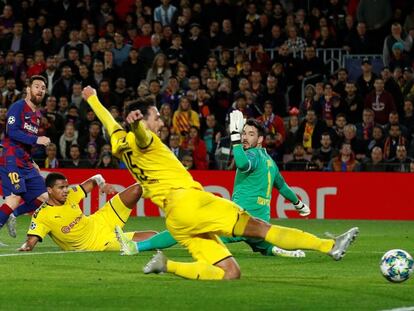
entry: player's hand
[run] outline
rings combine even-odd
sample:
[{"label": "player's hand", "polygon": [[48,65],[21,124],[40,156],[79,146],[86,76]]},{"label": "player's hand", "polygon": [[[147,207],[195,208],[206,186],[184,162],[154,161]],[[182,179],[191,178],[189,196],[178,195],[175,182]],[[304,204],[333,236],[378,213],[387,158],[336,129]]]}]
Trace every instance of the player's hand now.
[{"label": "player's hand", "polygon": [[143,119],[143,115],[140,110],[133,110],[135,111],[131,111],[126,118],[126,120],[128,124],[132,124],[135,123],[135,122]]},{"label": "player's hand", "polygon": [[97,94],[95,89],[90,86],[85,87],[82,91],[82,95],[83,99],[87,101],[89,97],[90,97]]},{"label": "player's hand", "polygon": [[40,168],[37,163],[33,162],[32,163],[33,167],[40,173]]},{"label": "player's hand", "polygon": [[230,121],[229,128],[231,136],[231,139],[232,143],[240,143],[241,139],[241,135],[240,135],[243,129],[244,123],[244,118],[242,112],[238,110],[235,110],[230,113]]},{"label": "player's hand", "polygon": [[27,247],[27,243],[24,243],[21,247],[16,250],[18,251],[22,251],[20,252],[25,251],[31,251],[31,249],[28,245]]},{"label": "player's hand", "polygon": [[47,146],[49,145],[51,141],[48,137],[44,136],[40,136],[40,138],[39,136],[36,142],[39,145]]},{"label": "player's hand", "polygon": [[109,184],[107,184],[105,183],[100,189],[101,192],[107,194],[115,194],[116,192],[115,187],[113,185]]},{"label": "player's hand", "polygon": [[241,133],[243,129],[244,123],[244,119],[243,114],[242,112],[238,110],[235,110],[230,113],[230,132],[232,133],[236,132]]},{"label": "player's hand", "polygon": [[300,216],[304,217],[308,216],[311,212],[310,208],[304,203],[300,200],[297,202],[299,203],[293,204],[296,210],[299,214]]}]

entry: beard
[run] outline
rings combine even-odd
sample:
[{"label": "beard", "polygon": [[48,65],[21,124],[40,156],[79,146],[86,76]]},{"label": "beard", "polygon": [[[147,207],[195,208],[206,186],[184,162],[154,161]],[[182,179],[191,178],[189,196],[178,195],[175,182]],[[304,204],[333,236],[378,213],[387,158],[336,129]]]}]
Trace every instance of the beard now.
[{"label": "beard", "polygon": [[36,106],[40,106],[43,100],[44,96],[44,94],[40,95],[38,94],[34,94],[31,90],[30,93],[30,101]]}]

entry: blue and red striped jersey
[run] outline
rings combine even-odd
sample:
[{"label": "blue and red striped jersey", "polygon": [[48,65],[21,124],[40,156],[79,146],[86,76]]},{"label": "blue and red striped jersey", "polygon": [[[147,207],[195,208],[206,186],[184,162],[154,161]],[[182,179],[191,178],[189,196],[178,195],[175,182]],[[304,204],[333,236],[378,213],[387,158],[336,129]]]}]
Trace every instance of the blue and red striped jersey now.
[{"label": "blue and red striped jersey", "polygon": [[16,166],[22,168],[33,168],[31,153],[32,146],[36,144],[41,117],[41,113],[39,110],[33,111],[31,107],[27,104],[25,100],[21,99],[10,106],[10,107],[7,113],[7,124],[4,138],[2,142],[3,148],[3,154],[0,160],[0,165],[12,168]]}]

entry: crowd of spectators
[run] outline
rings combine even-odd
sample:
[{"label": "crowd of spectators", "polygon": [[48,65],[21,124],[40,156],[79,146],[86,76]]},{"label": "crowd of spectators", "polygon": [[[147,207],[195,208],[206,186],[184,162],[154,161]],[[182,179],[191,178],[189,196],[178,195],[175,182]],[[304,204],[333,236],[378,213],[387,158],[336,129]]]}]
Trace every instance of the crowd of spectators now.
[{"label": "crowd of spectators", "polygon": [[[83,100],[81,94],[83,86],[91,85],[97,89],[99,99],[119,122],[123,122],[124,108],[138,97],[153,97],[164,123],[159,136],[188,169],[230,169],[234,167],[227,130],[228,114],[235,109],[242,111],[246,118],[258,118],[266,128],[264,146],[282,170],[347,171],[387,171],[414,172],[414,77],[413,70],[414,6],[408,1],[372,0],[279,0],[244,1],[216,0],[182,1],[118,0],[23,0],[19,1],[1,1],[0,6],[0,130],[4,136],[7,110],[13,102],[25,96],[25,86],[28,78],[39,73],[48,80],[48,94],[44,103],[40,134],[50,137],[53,143],[46,148],[34,148],[33,156],[43,168],[118,168],[124,165],[112,157],[107,135],[93,112]],[[361,74],[356,81],[349,81],[347,68],[340,68],[333,73],[317,55],[317,49],[339,48],[352,54],[367,55],[361,62]],[[375,74],[369,54],[383,54],[384,68]],[[321,78],[307,85],[302,98],[302,79],[315,75]]]}]

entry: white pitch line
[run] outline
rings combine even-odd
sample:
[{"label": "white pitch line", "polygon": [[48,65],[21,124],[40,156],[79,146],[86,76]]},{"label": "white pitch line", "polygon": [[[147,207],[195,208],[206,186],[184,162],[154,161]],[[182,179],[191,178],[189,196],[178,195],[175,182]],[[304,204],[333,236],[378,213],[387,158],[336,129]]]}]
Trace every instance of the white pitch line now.
[{"label": "white pitch line", "polygon": [[87,251],[56,251],[38,252],[24,252],[14,253],[0,254],[0,257],[5,257],[24,256],[43,255],[48,254],[59,254],[78,253],[82,253],[91,252],[93,251],[89,251],[85,250]]},{"label": "white pitch line", "polygon": [[[64,254],[79,253],[98,252],[96,251],[82,250],[84,251],[58,251],[36,252],[20,252],[12,253],[0,254],[0,257],[5,257],[24,256],[42,255],[49,254]],[[386,252],[384,251],[368,251],[370,252],[364,251],[347,251],[348,254],[352,253],[357,254],[383,254]],[[401,310],[402,311],[414,311],[414,310],[414,306],[409,308],[413,308],[413,309],[405,310]],[[251,250],[242,250],[242,251],[247,253],[251,253]],[[185,248],[178,247],[174,249],[186,250],[185,249]],[[395,309],[399,311],[400,311],[399,309]]]},{"label": "white pitch line", "polygon": [[414,311],[414,306],[409,306],[411,307],[403,307],[391,309],[383,310],[381,311]]}]

